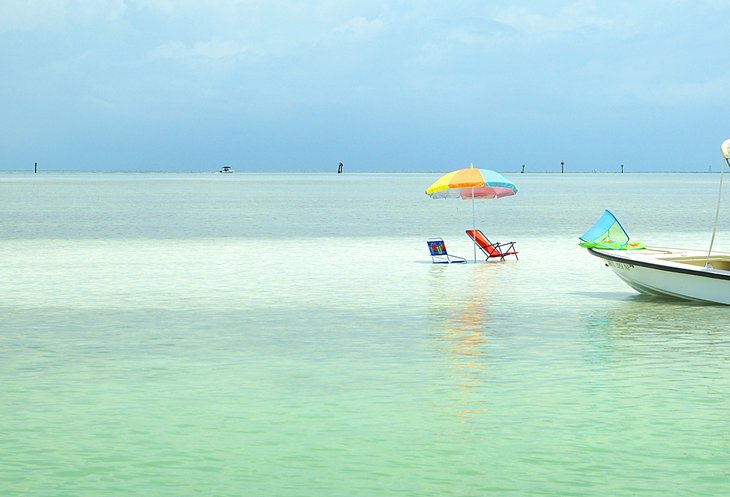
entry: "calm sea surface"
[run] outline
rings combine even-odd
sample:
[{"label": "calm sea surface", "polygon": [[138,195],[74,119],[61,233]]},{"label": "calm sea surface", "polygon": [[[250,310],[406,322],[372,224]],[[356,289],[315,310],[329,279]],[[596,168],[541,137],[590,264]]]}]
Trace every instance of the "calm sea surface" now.
[{"label": "calm sea surface", "polygon": [[[0,174],[0,496],[488,496],[717,496],[730,494],[730,307],[664,301],[640,296],[577,245],[577,238],[609,207],[636,241],[701,248],[709,245],[719,178],[718,174],[507,174],[521,189],[515,197],[476,203],[477,224],[495,241],[517,240],[520,262],[432,266],[424,239],[442,235],[450,252],[470,258],[473,249],[463,231],[471,226],[470,202],[430,199],[422,192],[439,174],[4,174]],[[730,198],[725,198],[716,247],[730,251]]]}]

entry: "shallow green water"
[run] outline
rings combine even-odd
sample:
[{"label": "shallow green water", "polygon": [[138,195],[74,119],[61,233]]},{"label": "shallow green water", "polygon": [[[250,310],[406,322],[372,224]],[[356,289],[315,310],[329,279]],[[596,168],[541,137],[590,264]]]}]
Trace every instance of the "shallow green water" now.
[{"label": "shallow green water", "polygon": [[[37,175],[4,174],[0,186],[0,496],[197,495],[339,496],[344,495],[580,495],[724,495],[730,492],[730,308],[656,300],[637,295],[576,244],[578,236],[609,207],[636,239],[651,243],[696,247],[708,246],[719,177],[709,174],[511,175],[521,189],[516,197],[477,203],[477,223],[494,238],[518,240],[519,263],[432,266],[423,240],[443,235],[451,252],[469,257],[473,250],[463,232],[472,222],[469,202],[431,200],[423,194],[435,174],[311,175],[93,174]],[[716,245],[730,249],[730,214],[722,215]]]}]

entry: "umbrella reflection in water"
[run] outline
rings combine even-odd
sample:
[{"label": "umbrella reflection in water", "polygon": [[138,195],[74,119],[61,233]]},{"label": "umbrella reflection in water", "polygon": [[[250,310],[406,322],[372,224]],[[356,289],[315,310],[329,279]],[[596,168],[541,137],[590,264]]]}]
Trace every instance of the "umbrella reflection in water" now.
[{"label": "umbrella reflection in water", "polygon": [[487,356],[490,334],[491,321],[489,295],[494,275],[491,266],[479,266],[476,271],[470,273],[470,282],[466,285],[461,281],[456,287],[460,289],[469,288],[468,293],[454,288],[456,281],[448,279],[448,273],[443,266],[435,266],[432,271],[433,280],[431,286],[433,297],[429,307],[432,311],[431,317],[435,338],[444,344],[443,351],[448,354],[454,375],[452,385],[458,388],[458,403],[457,416],[464,420],[484,412],[486,407],[483,394],[484,380],[487,374]]}]

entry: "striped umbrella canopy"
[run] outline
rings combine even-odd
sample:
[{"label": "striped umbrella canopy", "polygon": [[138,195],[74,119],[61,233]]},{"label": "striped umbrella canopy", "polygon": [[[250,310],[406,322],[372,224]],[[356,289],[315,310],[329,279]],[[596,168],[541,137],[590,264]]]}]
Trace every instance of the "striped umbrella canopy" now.
[{"label": "striped umbrella canopy", "polygon": [[[450,172],[442,176],[426,189],[426,194],[435,199],[444,198],[472,199],[473,230],[476,231],[474,199],[494,199],[514,195],[518,192],[514,183],[495,171],[486,169],[474,168],[472,163],[471,168],[465,168]],[[476,243],[474,239],[474,261],[476,264]]]},{"label": "striped umbrella canopy", "polygon": [[425,192],[430,196],[436,198],[489,199],[499,198],[516,194],[517,189],[514,183],[495,171],[471,167],[450,172],[444,175],[433,183]]}]

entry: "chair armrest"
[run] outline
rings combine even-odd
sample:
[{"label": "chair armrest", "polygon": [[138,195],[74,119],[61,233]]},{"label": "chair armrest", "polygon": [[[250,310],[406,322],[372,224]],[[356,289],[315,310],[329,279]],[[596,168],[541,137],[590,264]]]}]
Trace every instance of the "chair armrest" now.
[{"label": "chair armrest", "polygon": [[509,246],[514,246],[516,242],[512,241],[510,242],[505,242],[493,244],[494,247]]}]

